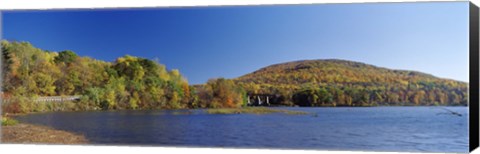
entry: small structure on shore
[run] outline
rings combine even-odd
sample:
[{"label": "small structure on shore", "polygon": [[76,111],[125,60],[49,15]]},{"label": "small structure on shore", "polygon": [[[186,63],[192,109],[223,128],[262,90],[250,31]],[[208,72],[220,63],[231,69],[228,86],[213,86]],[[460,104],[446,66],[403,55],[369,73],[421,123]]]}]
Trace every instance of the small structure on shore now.
[{"label": "small structure on shore", "polygon": [[280,96],[276,95],[268,94],[254,94],[251,93],[247,94],[247,105],[250,106],[268,106],[275,105],[279,104],[281,99]]}]

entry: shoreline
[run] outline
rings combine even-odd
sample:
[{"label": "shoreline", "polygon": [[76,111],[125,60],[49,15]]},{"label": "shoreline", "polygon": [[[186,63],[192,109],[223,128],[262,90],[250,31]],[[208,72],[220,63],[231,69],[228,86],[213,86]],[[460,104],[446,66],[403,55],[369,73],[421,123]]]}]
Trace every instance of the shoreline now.
[{"label": "shoreline", "polygon": [[85,145],[90,143],[84,135],[66,131],[54,129],[54,128],[43,126],[24,123],[20,123],[10,126],[1,126],[1,135],[0,142],[4,144],[59,144],[80,145]]},{"label": "shoreline", "polygon": [[[123,109],[101,110],[81,110],[73,111],[69,110],[59,111],[48,111],[40,112],[18,113],[7,113],[7,117],[13,117],[29,115],[40,114],[48,113],[67,112],[105,112],[126,111],[168,111],[189,110],[195,110],[199,109],[207,111],[208,110],[235,109],[256,108],[366,108],[387,107],[470,107],[468,106],[459,105],[453,106],[455,105],[434,106],[428,106],[424,105],[420,106],[410,106],[404,105],[388,106],[382,105],[384,106],[317,106],[313,107],[305,106],[251,106],[235,108],[195,108],[173,109]],[[4,115],[0,116],[1,117],[6,115]]]}]

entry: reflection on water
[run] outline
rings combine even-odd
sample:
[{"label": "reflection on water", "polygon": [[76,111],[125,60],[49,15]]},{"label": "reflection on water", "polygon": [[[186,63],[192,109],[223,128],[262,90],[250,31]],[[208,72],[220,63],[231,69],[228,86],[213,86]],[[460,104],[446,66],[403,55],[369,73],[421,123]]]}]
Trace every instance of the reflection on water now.
[{"label": "reflection on water", "polygon": [[246,114],[218,115],[206,114],[201,110],[155,111],[116,111],[94,112],[66,112],[35,114],[19,117],[18,120],[25,122],[50,126],[55,128],[84,134],[91,141],[95,144],[185,146],[218,147],[276,148],[287,149],[357,150],[370,151],[405,151],[446,152],[468,152],[468,107],[449,107],[447,108],[464,116],[457,116],[450,114],[442,114],[448,112],[438,107],[380,107],[358,108],[343,107],[341,108],[281,108],[284,109],[305,111],[313,114],[305,115],[268,114],[264,115]]}]

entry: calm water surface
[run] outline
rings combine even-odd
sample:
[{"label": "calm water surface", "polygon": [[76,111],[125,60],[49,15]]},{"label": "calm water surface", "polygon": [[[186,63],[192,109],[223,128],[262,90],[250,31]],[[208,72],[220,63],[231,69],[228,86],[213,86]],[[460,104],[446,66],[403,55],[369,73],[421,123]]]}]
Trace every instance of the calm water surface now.
[{"label": "calm water surface", "polygon": [[297,149],[344,150],[379,151],[468,152],[468,107],[445,107],[450,110],[461,113],[461,117],[450,114],[440,107],[380,107],[358,108],[300,108],[280,108],[283,109],[305,111],[312,114],[306,115],[266,114],[262,115],[248,114],[217,115],[204,113],[203,110],[153,111],[116,111],[94,112],[62,112],[35,114],[17,117],[22,122],[44,125],[58,129],[70,131],[82,134],[95,144],[134,145],[191,146],[200,147],[229,147],[252,148]]}]

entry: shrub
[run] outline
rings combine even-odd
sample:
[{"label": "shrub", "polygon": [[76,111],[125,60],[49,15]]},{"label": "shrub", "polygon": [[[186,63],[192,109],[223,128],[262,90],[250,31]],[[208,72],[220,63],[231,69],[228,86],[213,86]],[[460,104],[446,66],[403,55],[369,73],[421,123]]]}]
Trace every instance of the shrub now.
[{"label": "shrub", "polygon": [[10,126],[18,124],[18,121],[10,118],[4,117],[2,117],[2,124],[0,125],[5,126]]}]

